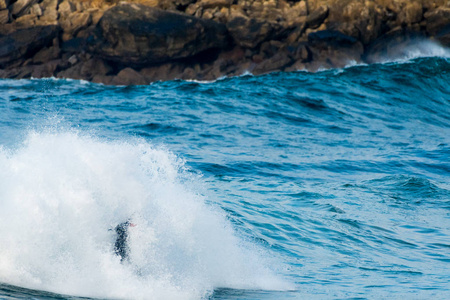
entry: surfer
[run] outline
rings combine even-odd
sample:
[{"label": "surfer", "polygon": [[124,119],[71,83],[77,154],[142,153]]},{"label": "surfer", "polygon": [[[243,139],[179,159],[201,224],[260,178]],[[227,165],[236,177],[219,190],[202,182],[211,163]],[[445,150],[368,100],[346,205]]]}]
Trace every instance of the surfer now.
[{"label": "surfer", "polygon": [[115,227],[115,231],[117,236],[116,239],[115,244],[114,251],[116,255],[120,256],[122,262],[127,259],[128,259],[129,250],[128,241],[128,231],[129,227],[133,227],[137,225],[131,223],[128,219],[128,221],[121,223]]}]

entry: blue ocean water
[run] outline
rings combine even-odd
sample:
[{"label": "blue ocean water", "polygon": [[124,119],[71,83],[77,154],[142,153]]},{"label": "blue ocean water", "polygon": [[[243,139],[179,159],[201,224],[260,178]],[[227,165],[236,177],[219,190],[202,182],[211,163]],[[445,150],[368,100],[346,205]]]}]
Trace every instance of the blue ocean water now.
[{"label": "blue ocean water", "polygon": [[[450,292],[450,59],[443,57],[420,57],[411,60],[315,72],[276,73],[259,76],[248,75],[209,82],[169,81],[143,86],[106,86],[81,81],[49,79],[31,80],[0,80],[0,299],[78,299],[82,297],[109,299],[395,299],[449,299]],[[138,224],[130,236],[131,261],[124,264],[114,255],[110,228],[128,218]]]}]

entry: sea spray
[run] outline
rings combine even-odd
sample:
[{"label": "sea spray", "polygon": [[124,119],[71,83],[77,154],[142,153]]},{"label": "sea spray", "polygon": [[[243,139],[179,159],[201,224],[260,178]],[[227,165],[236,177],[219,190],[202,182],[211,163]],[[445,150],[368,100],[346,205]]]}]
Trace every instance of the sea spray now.
[{"label": "sea spray", "polygon": [[443,46],[437,42],[431,40],[421,39],[413,39],[396,51],[391,51],[391,53],[383,55],[380,55],[375,59],[371,62],[382,63],[413,63],[413,60],[420,58],[426,58],[435,57],[446,58],[446,59],[450,58],[450,48]]},{"label": "sea spray", "polygon": [[[240,238],[220,210],[205,204],[205,198],[195,190],[200,179],[186,169],[184,162],[166,150],[156,148],[141,140],[119,142],[106,141],[71,130],[30,131],[23,144],[15,149],[0,149],[0,282],[66,294],[83,296],[143,299],[198,299],[206,296],[218,287],[270,289],[290,288],[270,270],[268,260],[264,259],[260,248]],[[122,264],[114,252],[114,226],[129,219],[137,225],[130,229],[129,239],[130,259]]]}]

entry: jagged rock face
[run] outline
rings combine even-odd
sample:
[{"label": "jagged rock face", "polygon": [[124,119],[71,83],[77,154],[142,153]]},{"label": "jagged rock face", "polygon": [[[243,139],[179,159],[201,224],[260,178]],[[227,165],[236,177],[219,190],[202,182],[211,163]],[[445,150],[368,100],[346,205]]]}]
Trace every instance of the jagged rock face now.
[{"label": "jagged rock face", "polygon": [[8,10],[0,10],[0,25],[8,23],[10,19],[10,14]]},{"label": "jagged rock face", "polygon": [[56,26],[40,26],[26,29],[18,30],[13,33],[12,34],[0,37],[0,67],[2,67],[17,60],[29,57],[41,49],[49,45],[56,36],[57,38],[60,28]]},{"label": "jagged rock face", "polygon": [[135,4],[123,4],[112,8],[105,13],[97,25],[96,37],[90,43],[90,50],[96,55],[105,59],[116,61],[123,63],[139,64],[158,63],[173,59],[190,57],[209,49],[227,47],[228,38],[225,26],[210,20],[205,20],[182,14],[160,10],[161,9]]},{"label": "jagged rock face", "polygon": [[399,52],[419,38],[430,38],[446,46],[450,46],[450,0],[0,0],[0,77],[18,78],[51,76],[83,79],[110,84],[138,84],[158,80],[169,80],[175,78],[209,80],[224,76],[233,76],[248,71],[258,74],[275,71],[290,71],[302,69],[315,70],[322,68],[343,67],[349,62],[374,62]]}]

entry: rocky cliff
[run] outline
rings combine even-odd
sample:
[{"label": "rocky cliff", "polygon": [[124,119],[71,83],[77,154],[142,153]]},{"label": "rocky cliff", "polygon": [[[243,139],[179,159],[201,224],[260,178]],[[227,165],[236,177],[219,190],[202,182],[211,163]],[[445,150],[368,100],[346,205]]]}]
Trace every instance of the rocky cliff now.
[{"label": "rocky cliff", "polygon": [[133,1],[97,0],[0,0],[0,77],[7,78],[52,77],[82,79],[109,84],[146,84],[155,80],[184,79],[212,80],[222,76],[238,75],[247,72],[258,74],[269,72],[341,67],[351,62],[376,62],[384,57],[400,53],[405,46],[419,39],[432,39],[446,46],[450,46],[450,0],[164,0],[137,0]]}]

